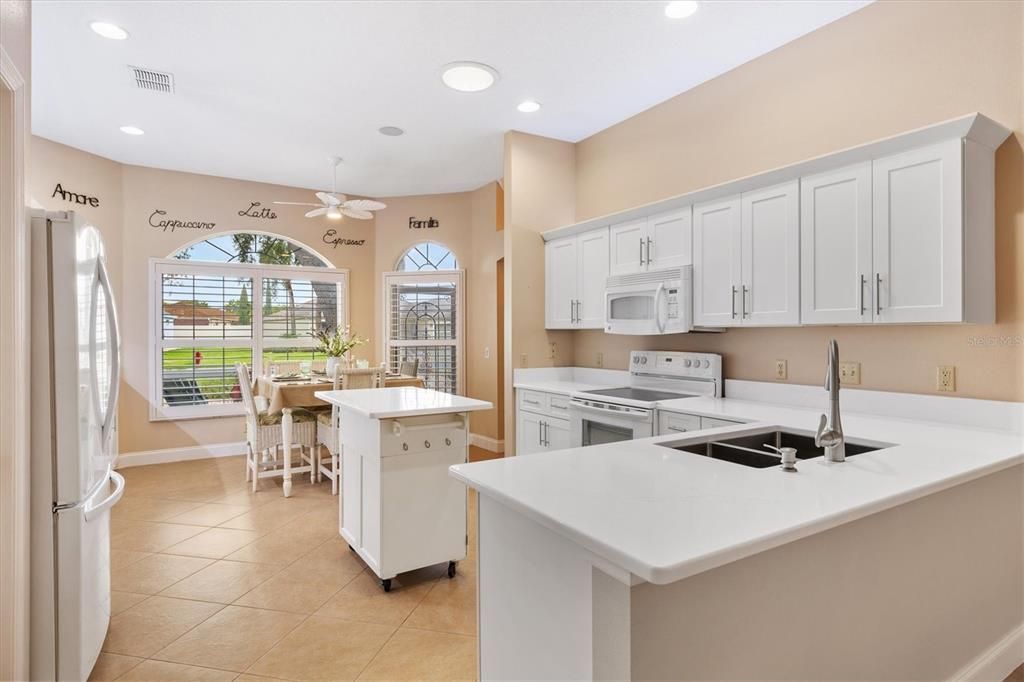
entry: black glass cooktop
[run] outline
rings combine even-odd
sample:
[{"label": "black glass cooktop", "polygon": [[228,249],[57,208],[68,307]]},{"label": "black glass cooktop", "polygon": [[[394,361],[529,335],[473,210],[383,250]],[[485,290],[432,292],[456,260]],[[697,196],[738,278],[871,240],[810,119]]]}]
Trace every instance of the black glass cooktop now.
[{"label": "black glass cooktop", "polygon": [[661,391],[641,388],[623,387],[621,388],[604,389],[585,391],[589,394],[644,402],[653,402],[688,397],[692,397],[696,394]]}]

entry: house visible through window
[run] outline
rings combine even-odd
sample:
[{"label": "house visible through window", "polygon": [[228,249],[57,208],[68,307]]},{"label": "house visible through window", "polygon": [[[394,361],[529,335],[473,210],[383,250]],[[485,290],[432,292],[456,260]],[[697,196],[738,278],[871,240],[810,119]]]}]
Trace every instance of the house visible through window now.
[{"label": "house visible through window", "polygon": [[249,365],[255,377],[271,364],[326,361],[314,351],[314,331],[347,325],[348,270],[331,269],[323,259],[304,246],[271,234],[238,233],[218,235],[180,250],[170,258],[151,260],[153,287],[153,366],[150,403],[153,420],[238,414],[242,411],[235,367],[238,361]]}]

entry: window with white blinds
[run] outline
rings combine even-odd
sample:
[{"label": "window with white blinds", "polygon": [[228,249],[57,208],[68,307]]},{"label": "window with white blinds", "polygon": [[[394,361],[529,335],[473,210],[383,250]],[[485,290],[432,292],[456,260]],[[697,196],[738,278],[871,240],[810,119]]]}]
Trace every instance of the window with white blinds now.
[{"label": "window with white blinds", "polygon": [[151,419],[174,419],[242,414],[241,396],[234,367],[239,361],[248,364],[254,377],[269,363],[323,360],[314,351],[313,332],[347,325],[348,271],[321,267],[273,266],[258,264],[221,264],[197,263],[175,259],[151,260],[153,289],[152,362],[150,404]]},{"label": "window with white blinds", "polygon": [[463,392],[462,350],[463,346],[463,291],[464,273],[460,271],[437,271],[413,273],[386,273],[384,283],[386,302],[386,322],[384,354],[390,371],[397,372],[403,361],[419,360],[418,374],[424,381],[425,387],[440,391],[459,394]]}]

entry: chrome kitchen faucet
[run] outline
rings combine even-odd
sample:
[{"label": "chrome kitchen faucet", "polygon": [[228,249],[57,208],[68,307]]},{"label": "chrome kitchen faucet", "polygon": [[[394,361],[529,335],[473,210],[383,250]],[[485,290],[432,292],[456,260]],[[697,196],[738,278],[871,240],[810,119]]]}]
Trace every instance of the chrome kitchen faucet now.
[{"label": "chrome kitchen faucet", "polygon": [[827,361],[827,368],[824,386],[829,395],[829,415],[821,415],[815,439],[815,446],[824,448],[826,460],[832,462],[845,462],[845,441],[841,424],[839,398],[840,381],[839,374],[839,354],[837,341],[833,339],[829,342]]}]

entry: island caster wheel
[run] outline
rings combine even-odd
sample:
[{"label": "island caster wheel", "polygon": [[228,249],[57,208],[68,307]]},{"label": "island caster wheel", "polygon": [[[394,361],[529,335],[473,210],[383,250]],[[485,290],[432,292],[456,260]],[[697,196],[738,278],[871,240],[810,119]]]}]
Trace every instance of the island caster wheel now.
[{"label": "island caster wheel", "polygon": [[382,585],[384,592],[390,592],[392,584],[392,579],[382,579]]},{"label": "island caster wheel", "polygon": [[447,574],[449,579],[453,579],[456,574],[456,565],[457,565],[455,561],[450,561],[448,565]]}]

